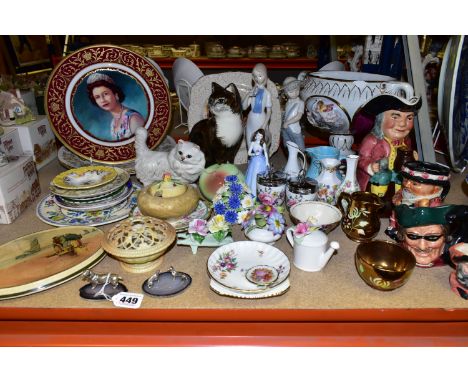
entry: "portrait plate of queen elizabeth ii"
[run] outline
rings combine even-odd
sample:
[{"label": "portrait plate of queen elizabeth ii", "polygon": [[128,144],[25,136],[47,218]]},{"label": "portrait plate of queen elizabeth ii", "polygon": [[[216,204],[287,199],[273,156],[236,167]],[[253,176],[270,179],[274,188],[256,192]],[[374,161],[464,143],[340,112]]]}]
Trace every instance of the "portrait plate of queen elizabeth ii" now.
[{"label": "portrait plate of queen elizabeth ii", "polygon": [[163,140],[170,126],[171,118],[170,94],[167,83],[159,67],[154,62],[131,51],[117,46],[105,45],[97,45],[81,49],[64,58],[51,74],[46,91],[46,111],[55,134],[67,149],[85,159],[105,163],[121,163],[135,160],[134,133],[137,127],[145,127],[148,131],[148,146],[154,148]]}]

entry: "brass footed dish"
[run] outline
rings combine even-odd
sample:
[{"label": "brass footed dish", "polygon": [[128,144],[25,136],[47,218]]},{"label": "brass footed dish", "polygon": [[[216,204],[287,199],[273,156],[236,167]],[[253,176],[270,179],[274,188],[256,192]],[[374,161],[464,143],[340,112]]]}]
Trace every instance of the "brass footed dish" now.
[{"label": "brass footed dish", "polygon": [[161,265],[163,256],[165,252],[172,244],[175,240],[176,236],[176,231],[170,224],[162,220],[146,216],[141,217],[131,217],[117,224],[110,229],[103,242],[101,247],[113,257],[120,261],[123,269],[129,272],[136,273],[142,273],[150,271]]}]

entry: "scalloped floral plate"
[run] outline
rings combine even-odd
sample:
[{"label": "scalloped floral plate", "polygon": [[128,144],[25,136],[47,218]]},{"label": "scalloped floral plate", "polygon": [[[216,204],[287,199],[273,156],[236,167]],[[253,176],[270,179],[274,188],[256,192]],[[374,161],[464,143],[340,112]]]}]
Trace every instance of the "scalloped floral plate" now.
[{"label": "scalloped floral plate", "polygon": [[[238,241],[218,248],[212,253],[208,259],[207,264],[208,271],[212,279],[223,286],[236,292],[247,293],[245,294],[263,292],[281,284],[288,278],[290,271],[290,263],[288,257],[280,250],[270,245],[253,241]],[[247,272],[256,266],[264,266],[274,268],[277,273],[276,281],[267,285],[261,285],[253,283],[247,279]]]},{"label": "scalloped floral plate", "polygon": [[249,294],[236,291],[228,288],[219,283],[213,279],[210,279],[210,288],[216,293],[221,296],[237,298],[242,299],[258,299],[274,297],[283,295],[288,291],[290,287],[290,282],[288,277],[284,282],[276,286],[260,292],[254,293],[249,293]]}]

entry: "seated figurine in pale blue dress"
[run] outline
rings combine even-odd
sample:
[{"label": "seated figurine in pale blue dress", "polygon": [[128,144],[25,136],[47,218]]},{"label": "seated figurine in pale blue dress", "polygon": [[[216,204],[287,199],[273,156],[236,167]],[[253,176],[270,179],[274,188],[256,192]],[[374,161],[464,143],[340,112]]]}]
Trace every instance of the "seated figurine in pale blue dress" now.
[{"label": "seated figurine in pale blue dress", "polygon": [[265,129],[258,129],[254,134],[250,143],[248,153],[249,158],[247,170],[245,180],[247,185],[250,189],[252,194],[255,196],[257,195],[257,175],[268,170],[269,166],[268,151],[265,142]]},{"label": "seated figurine in pale blue dress", "polygon": [[293,77],[287,77],[283,83],[283,90],[288,99],[285,108],[282,127],[281,131],[283,142],[286,146],[286,141],[291,141],[297,144],[301,151],[305,151],[305,145],[301,127],[300,120],[304,113],[304,101],[299,97],[300,93],[300,80],[297,80]]}]

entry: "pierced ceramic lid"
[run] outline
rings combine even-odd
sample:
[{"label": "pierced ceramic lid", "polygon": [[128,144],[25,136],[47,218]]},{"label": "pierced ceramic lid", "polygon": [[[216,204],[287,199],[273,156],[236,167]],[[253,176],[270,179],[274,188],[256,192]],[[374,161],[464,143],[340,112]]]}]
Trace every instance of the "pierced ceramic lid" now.
[{"label": "pierced ceramic lid", "polygon": [[131,217],[117,224],[109,230],[102,244],[104,250],[114,255],[123,257],[140,256],[148,255],[163,251],[173,243],[176,237],[176,231],[170,224],[162,220],[156,218],[145,216],[139,217]]}]

